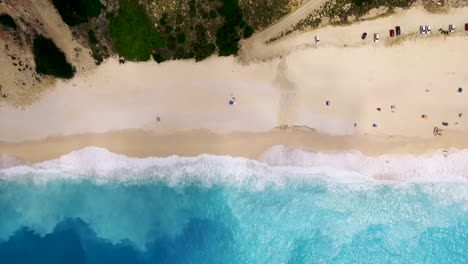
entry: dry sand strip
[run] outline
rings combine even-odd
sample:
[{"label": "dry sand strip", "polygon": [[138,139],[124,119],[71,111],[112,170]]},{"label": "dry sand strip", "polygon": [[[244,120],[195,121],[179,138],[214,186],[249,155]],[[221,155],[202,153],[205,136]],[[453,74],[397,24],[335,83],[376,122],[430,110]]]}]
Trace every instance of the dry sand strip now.
[{"label": "dry sand strip", "polygon": [[[371,20],[344,26],[327,26],[305,32],[295,32],[279,40],[269,44],[264,43],[269,39],[275,35],[276,30],[267,29],[255,35],[251,38],[243,42],[240,52],[240,57],[243,62],[269,59],[289,54],[292,51],[306,47],[315,47],[320,48],[324,46],[349,47],[357,47],[365,45],[376,46],[389,45],[401,42],[407,40],[417,40],[421,38],[435,37],[444,38],[437,29],[442,28],[448,30],[448,24],[454,24],[456,27],[456,32],[448,36],[463,36],[468,37],[468,32],[464,32],[464,24],[468,22],[468,7],[460,8],[452,8],[449,12],[440,14],[435,14],[427,12],[422,6],[416,6],[408,10],[398,9],[393,15]],[[397,38],[390,38],[388,31],[398,25],[402,30],[402,35]],[[432,28],[432,35],[419,35],[419,25],[430,25]],[[373,42],[373,33],[379,33],[381,40],[377,43]],[[362,32],[367,32],[369,37],[364,42],[361,38]],[[320,45],[315,45],[314,36],[320,36]],[[272,29],[277,29],[275,24]]]},{"label": "dry sand strip", "polygon": [[[55,90],[24,110],[0,106],[0,141],[19,141],[43,138],[54,135],[69,135],[85,133],[100,133],[113,130],[143,128],[159,133],[200,129],[206,129],[218,133],[227,133],[235,131],[264,132],[281,125],[295,125],[311,127],[322,133],[337,135],[364,134],[432,137],[434,127],[463,131],[468,131],[468,73],[465,66],[468,60],[467,37],[453,37],[445,40],[429,38],[386,48],[366,46],[350,49],[330,47],[297,51],[282,59],[277,59],[264,63],[240,65],[235,58],[211,58],[198,64],[192,61],[174,61],[158,64],[152,62],[119,64],[117,60],[110,60],[88,74],[79,76],[68,82],[59,82]],[[233,95],[238,99],[234,107],[227,103]],[[458,93],[458,87],[464,87],[464,92]],[[442,126],[442,122],[449,122],[449,127]],[[155,122],[156,116],[160,116],[161,122]]]},{"label": "dry sand strip", "polygon": [[[191,61],[171,61],[160,64],[153,62],[119,64],[117,60],[111,59],[96,69],[86,73],[78,73],[77,77],[69,81],[59,81],[54,89],[34,104],[24,109],[15,109],[5,106],[0,106],[0,140],[12,142],[41,139],[56,135],[72,135],[130,129],[144,129],[155,134],[165,134],[204,129],[221,134],[236,132],[266,132],[281,125],[310,127],[321,133],[332,135],[373,135],[380,136],[433,137],[433,128],[437,127],[460,132],[468,132],[468,73],[466,69],[468,38],[459,34],[445,39],[427,37],[387,47],[383,45],[360,45],[354,48],[343,48],[338,45],[324,45],[319,48],[294,49],[294,35],[276,44],[286,43],[283,48],[289,55],[262,63],[239,64],[236,57],[213,57],[198,63]],[[355,33],[344,36],[359,38],[364,23],[376,23],[376,27],[394,25],[402,21],[396,15],[394,21],[389,17],[342,28],[354,29]],[[323,29],[323,35],[330,34],[339,36],[338,32],[328,33],[341,28],[328,27]],[[459,20],[468,9],[455,9],[455,17]],[[438,21],[446,24],[451,13],[433,17],[447,19]],[[233,95],[237,98],[237,104],[233,106],[227,103]],[[418,8],[407,11],[409,15],[416,15]],[[408,26],[399,23],[405,35]],[[436,24],[426,21],[422,24],[432,24],[435,33]],[[461,93],[456,92],[459,87],[466,89]],[[160,122],[156,122],[156,116],[160,116]]]},{"label": "dry sand strip", "polygon": [[275,129],[269,132],[259,133],[251,133],[243,132],[220,135],[204,130],[188,131],[162,135],[158,135],[142,130],[129,130],[117,131],[99,134],[87,134],[63,137],[53,137],[43,140],[18,143],[10,143],[0,142],[0,153],[31,162],[38,162],[57,158],[72,151],[89,146],[93,146],[105,148],[112,152],[134,157],[147,157],[151,156],[164,157],[173,155],[186,156],[196,156],[202,154],[224,155],[244,157],[258,160],[259,156],[274,145],[282,145],[292,149],[298,148],[313,152],[334,153],[346,151],[359,151],[368,156],[378,156],[384,154],[423,154],[441,150],[448,151],[452,149],[463,149],[468,148],[468,135],[458,133],[449,133],[442,137],[436,137],[428,139],[407,137],[361,136],[329,136],[317,133],[308,129],[300,128],[291,129]]}]

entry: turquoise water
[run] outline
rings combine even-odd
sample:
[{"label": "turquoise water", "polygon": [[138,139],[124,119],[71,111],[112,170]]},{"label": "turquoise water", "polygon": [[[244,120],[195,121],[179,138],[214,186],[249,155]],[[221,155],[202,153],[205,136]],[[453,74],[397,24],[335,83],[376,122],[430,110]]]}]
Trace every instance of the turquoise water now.
[{"label": "turquoise water", "polygon": [[269,165],[245,159],[204,155],[196,158],[133,159],[93,148],[67,155],[59,160],[28,166],[23,166],[0,170],[0,263],[468,263],[468,183],[465,179],[437,180],[376,181],[357,172],[329,168]]}]

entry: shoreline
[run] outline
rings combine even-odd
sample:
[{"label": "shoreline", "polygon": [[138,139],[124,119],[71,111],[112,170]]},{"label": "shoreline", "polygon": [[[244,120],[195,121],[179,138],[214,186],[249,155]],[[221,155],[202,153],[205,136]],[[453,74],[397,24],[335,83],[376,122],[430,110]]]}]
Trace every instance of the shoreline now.
[{"label": "shoreline", "polygon": [[413,137],[368,135],[354,136],[333,136],[320,134],[305,128],[288,128],[286,129],[277,129],[267,132],[236,132],[225,134],[218,134],[205,130],[178,132],[171,134],[158,134],[140,129],[125,130],[102,133],[91,133],[78,135],[51,137],[46,139],[14,143],[0,142],[0,152],[5,155],[21,159],[33,163],[55,159],[76,150],[91,146],[104,148],[112,152],[138,158],[151,157],[165,157],[174,155],[187,157],[191,157],[205,154],[240,157],[258,160],[263,153],[273,146],[282,145],[289,149],[298,149],[310,152],[333,153],[356,151],[368,156],[378,156],[386,154],[403,155],[420,155],[432,153],[443,150],[468,149],[468,134],[453,132],[448,132],[442,136],[430,138],[417,138]]},{"label": "shoreline", "polygon": [[[118,59],[111,59],[89,72],[82,72],[69,81],[60,81],[39,100],[27,107],[15,108],[0,104],[0,154],[12,155],[35,161],[50,159],[87,146],[103,146],[111,151],[137,157],[178,155],[192,156],[204,153],[219,155],[241,156],[255,159],[269,147],[278,145],[315,151],[339,151],[356,150],[368,155],[422,153],[451,148],[468,149],[468,73],[466,69],[468,36],[460,27],[453,36],[437,37],[436,27],[451,20],[449,15],[437,16],[430,22],[435,28],[432,36],[419,36],[410,25],[422,23],[418,18],[427,18],[428,14],[417,8],[394,16],[355,24],[345,27],[326,27],[317,30],[324,41],[317,47],[294,47],[287,43],[308,44],[314,31],[295,33],[272,45],[282,51],[290,46],[286,56],[245,64],[233,57],[212,57],[200,62],[188,61],[170,61],[159,64],[152,62],[119,64]],[[378,44],[367,38],[366,44],[345,48],[326,42],[336,35],[336,41],[351,41],[363,43],[359,37],[364,29],[370,34],[397,24],[404,26],[402,39],[383,37]],[[468,8],[455,11],[456,23],[460,24],[463,15]],[[440,138],[433,135],[435,127],[444,129]],[[236,105],[228,104],[232,97],[236,97]],[[290,127],[283,131],[274,127]],[[419,14],[414,21],[410,14]]]}]

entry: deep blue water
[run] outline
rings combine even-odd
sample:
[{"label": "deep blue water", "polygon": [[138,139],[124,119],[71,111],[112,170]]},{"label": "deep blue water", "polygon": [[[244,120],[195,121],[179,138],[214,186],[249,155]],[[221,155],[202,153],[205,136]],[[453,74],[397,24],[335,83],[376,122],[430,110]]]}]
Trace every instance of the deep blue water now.
[{"label": "deep blue water", "polygon": [[[136,172],[128,168],[112,172],[112,177],[96,180],[96,171],[80,172],[65,172],[58,170],[18,169],[0,172],[0,264],[16,263],[468,263],[468,226],[467,199],[468,185],[465,181],[443,182],[379,182],[363,180],[341,181],[325,173],[290,167],[278,169],[249,162],[240,164],[227,158],[211,162],[201,160],[147,167],[143,170]],[[248,168],[230,175],[229,179],[237,177],[236,181],[225,180],[215,181],[205,179],[223,178],[223,171],[232,171],[232,166],[244,166]],[[178,175],[174,181],[169,175]],[[118,178],[135,179],[123,181]]]}]

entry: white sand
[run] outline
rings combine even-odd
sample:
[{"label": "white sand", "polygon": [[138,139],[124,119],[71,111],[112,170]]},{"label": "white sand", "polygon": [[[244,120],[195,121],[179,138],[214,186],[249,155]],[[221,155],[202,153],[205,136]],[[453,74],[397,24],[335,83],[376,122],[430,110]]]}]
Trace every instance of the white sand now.
[{"label": "white sand", "polygon": [[151,156],[164,157],[173,155],[186,156],[196,156],[205,153],[219,155],[239,156],[253,159],[257,159],[272,146],[281,145],[289,149],[299,149],[321,153],[339,153],[351,151],[358,151],[367,156],[378,156],[386,154],[405,155],[409,154],[416,155],[438,152],[450,152],[468,148],[468,138],[466,134],[454,133],[448,133],[440,137],[423,138],[417,137],[355,136],[329,136],[322,134],[318,134],[308,129],[300,128],[290,128],[288,129],[277,129],[267,132],[258,132],[254,133],[244,132],[221,134],[217,134],[204,130],[196,130],[166,134],[156,134],[137,129],[116,131],[99,134],[87,134],[61,137],[56,137],[35,141],[28,141],[17,143],[8,143],[0,142],[1,153],[8,156],[0,156],[0,161],[4,161],[0,168],[20,163],[25,161],[36,162],[54,159],[71,152],[89,146],[93,146],[105,148],[115,153],[119,153],[134,157],[147,157]]},{"label": "white sand", "polygon": [[[353,124],[357,121],[359,132],[363,133],[412,136],[432,136],[432,129],[443,121],[449,122],[449,129],[468,131],[468,99],[468,72],[466,68],[468,37],[454,37],[446,39],[430,39],[408,42],[389,48],[368,46],[347,49],[331,47],[298,51],[281,60],[241,66],[232,58],[212,58],[204,62],[176,61],[161,64],[151,63],[127,63],[121,66],[113,59],[86,76],[80,76],[68,82],[60,82],[55,89],[35,104],[23,110],[1,107],[0,112],[0,141],[17,141],[42,138],[51,135],[63,135],[131,128],[152,128],[160,132],[203,128],[218,132],[239,131],[265,131],[279,125],[302,125],[316,128],[320,131],[333,134],[353,133]],[[232,93],[237,99],[237,106],[231,107],[228,103]],[[465,93],[457,93],[457,87],[465,87]],[[396,113],[391,113],[389,105],[396,105]],[[163,120],[159,123],[154,122],[157,114]],[[429,115],[428,120],[420,119],[421,114]],[[324,106],[326,99],[331,101],[331,107]],[[378,129],[372,128],[373,123],[378,124]],[[376,107],[382,107],[382,112],[377,111]],[[458,113],[466,113],[461,119]]]},{"label": "white sand", "polygon": [[[403,139],[380,145],[378,153],[384,153],[390,143],[396,148],[411,152],[449,147],[465,148],[468,128],[468,75],[467,60],[468,35],[458,27],[458,34],[448,37],[414,37],[397,45],[361,45],[351,48],[344,48],[334,45],[324,45],[319,48],[307,48],[293,51],[286,56],[260,63],[241,64],[233,57],[211,58],[198,64],[192,61],[174,61],[158,64],[152,62],[119,64],[114,58],[91,72],[81,73],[71,81],[58,83],[55,88],[39,101],[24,109],[0,108],[0,141],[16,142],[44,138],[56,135],[72,135],[130,129],[144,129],[152,135],[158,134],[157,141],[161,144],[145,144],[136,138],[141,134],[135,133],[119,139],[128,141],[120,142],[115,137],[99,135],[99,140],[91,140],[93,136],[66,138],[51,146],[59,152],[92,144],[98,144],[124,152],[131,147],[129,142],[134,142],[141,153],[170,153],[191,154],[195,153],[242,154],[249,157],[269,146],[277,144],[282,135],[273,136],[265,132],[281,125],[306,126],[325,134],[357,136],[332,139],[312,133],[289,139],[285,144],[299,146],[302,138],[328,142],[320,149],[367,149],[374,139],[384,140],[392,136]],[[49,140],[28,144],[0,144],[0,153],[15,153],[21,149],[23,154],[44,152]],[[435,126],[441,127],[443,120],[449,123],[448,129],[457,135],[440,143],[432,133]],[[190,136],[196,129],[207,129],[221,135]],[[242,139],[242,135],[255,135],[240,148],[234,144]],[[349,31],[361,32],[362,23],[347,27]],[[232,95],[237,98],[237,104],[231,107],[228,103]],[[171,138],[175,143],[163,141],[171,134],[183,135]],[[409,137],[418,137],[419,143],[410,144]],[[258,133],[228,135],[233,131]],[[457,93],[458,86],[465,89],[463,93]],[[390,105],[396,105],[395,113],[391,112]],[[308,142],[308,146],[316,147],[315,142]],[[164,151],[157,151],[158,146],[164,146]],[[428,119],[421,119],[422,114],[428,115]],[[161,122],[156,122],[156,116],[161,117]],[[331,102],[330,106],[324,105],[327,100]],[[396,19],[391,25],[400,23]],[[186,142],[191,148],[179,142]],[[374,122],[378,128],[371,127]],[[434,35],[437,29],[433,26]]]}]

